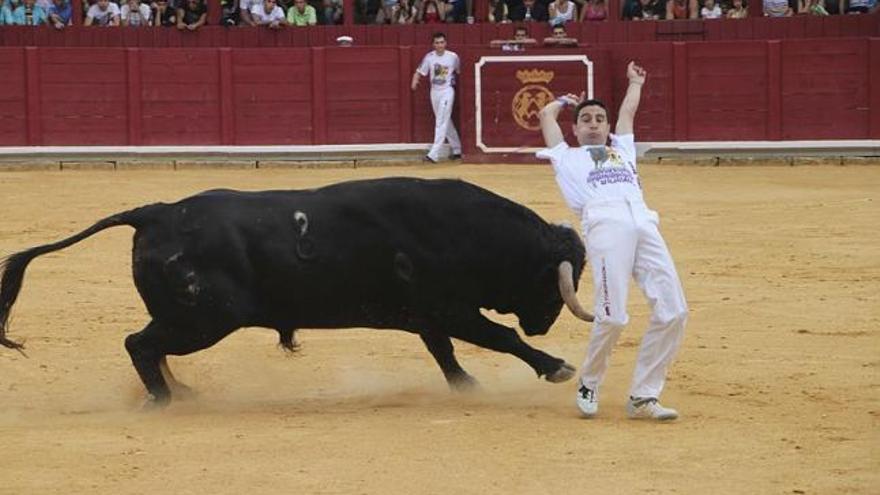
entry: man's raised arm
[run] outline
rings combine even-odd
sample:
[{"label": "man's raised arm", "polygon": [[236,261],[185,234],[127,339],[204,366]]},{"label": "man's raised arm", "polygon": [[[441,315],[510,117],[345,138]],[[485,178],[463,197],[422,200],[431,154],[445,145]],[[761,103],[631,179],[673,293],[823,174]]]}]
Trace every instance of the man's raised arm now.
[{"label": "man's raised arm", "polygon": [[623,101],[620,108],[614,134],[621,135],[632,134],[634,130],[634,118],[639,105],[642,87],[646,78],[646,71],[632,61],[627,65],[627,76],[629,80],[629,84]]},{"label": "man's raised arm", "polygon": [[564,107],[569,105],[576,106],[580,100],[573,94],[569,94],[560,97],[544,106],[539,115],[541,131],[547,148],[552,148],[564,141],[564,137],[563,132],[557,121],[558,115]]}]

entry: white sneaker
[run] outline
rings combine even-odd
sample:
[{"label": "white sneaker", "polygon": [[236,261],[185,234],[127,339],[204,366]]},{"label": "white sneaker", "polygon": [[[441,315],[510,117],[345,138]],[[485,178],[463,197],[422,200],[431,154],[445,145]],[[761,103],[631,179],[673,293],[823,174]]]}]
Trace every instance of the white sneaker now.
[{"label": "white sneaker", "polygon": [[630,419],[644,419],[667,420],[673,420],[678,418],[678,412],[673,409],[661,406],[656,398],[633,398],[631,397],[626,406],[627,414]]},{"label": "white sneaker", "polygon": [[588,388],[582,384],[576,395],[576,403],[584,418],[592,418],[598,413],[598,399],[594,390]]}]

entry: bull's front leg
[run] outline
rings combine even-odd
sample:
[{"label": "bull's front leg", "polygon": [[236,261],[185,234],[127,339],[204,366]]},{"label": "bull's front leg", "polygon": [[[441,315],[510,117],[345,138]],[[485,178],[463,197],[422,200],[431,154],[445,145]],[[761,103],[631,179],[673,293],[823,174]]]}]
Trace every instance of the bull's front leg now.
[{"label": "bull's front leg", "polygon": [[450,329],[449,335],[460,340],[489,349],[514,355],[522,360],[532,367],[539,377],[543,377],[548,381],[555,383],[567,381],[575,375],[576,368],[562,360],[530,346],[521,339],[514,329],[498,324],[487,319],[478,312],[460,315],[453,321],[448,321]]},{"label": "bull's front leg", "polygon": [[445,377],[450,388],[456,391],[468,391],[479,387],[478,382],[461,367],[454,354],[454,348],[449,336],[437,331],[429,330],[424,330],[419,333],[422,340],[440,367]]}]

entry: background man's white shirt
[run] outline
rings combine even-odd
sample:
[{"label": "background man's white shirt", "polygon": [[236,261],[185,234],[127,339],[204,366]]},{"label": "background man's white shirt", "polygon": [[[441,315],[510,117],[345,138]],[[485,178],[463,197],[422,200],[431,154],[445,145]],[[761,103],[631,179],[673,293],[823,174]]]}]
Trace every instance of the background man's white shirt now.
[{"label": "background man's white shirt", "polygon": [[253,18],[257,23],[262,25],[271,23],[277,21],[279,22],[285,18],[283,10],[276,5],[270,13],[266,13],[263,4],[253,5],[251,10],[251,14]]},{"label": "background man's white shirt", "polygon": [[423,76],[429,76],[432,84],[432,90],[437,90],[452,89],[455,84],[455,73],[460,70],[460,61],[458,55],[451,51],[447,50],[441,55],[437,55],[436,51],[432,51],[426,54],[418,68],[417,72]]}]

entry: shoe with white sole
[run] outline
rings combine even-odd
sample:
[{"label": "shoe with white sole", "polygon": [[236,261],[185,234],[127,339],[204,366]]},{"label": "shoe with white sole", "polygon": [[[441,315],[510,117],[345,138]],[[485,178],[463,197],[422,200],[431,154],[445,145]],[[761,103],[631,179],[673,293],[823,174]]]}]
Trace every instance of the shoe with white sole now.
[{"label": "shoe with white sole", "polygon": [[594,417],[598,412],[598,399],[594,390],[588,388],[582,384],[581,385],[576,396],[576,403],[581,412],[583,417],[588,418]]},{"label": "shoe with white sole", "polygon": [[661,406],[656,398],[635,398],[631,397],[626,406],[627,414],[629,418],[634,419],[673,420],[678,418],[678,412],[674,409],[668,408]]}]

